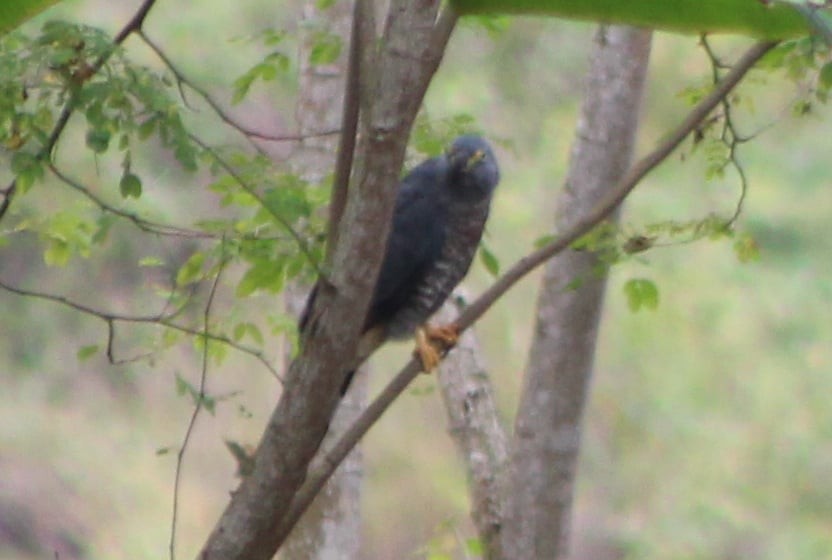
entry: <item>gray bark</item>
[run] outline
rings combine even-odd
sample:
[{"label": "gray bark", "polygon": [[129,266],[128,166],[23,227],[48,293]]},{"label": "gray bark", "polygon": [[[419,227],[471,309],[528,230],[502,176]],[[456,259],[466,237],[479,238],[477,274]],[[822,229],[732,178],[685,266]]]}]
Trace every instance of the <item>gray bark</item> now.
[{"label": "gray bark", "polygon": [[[506,558],[562,558],[566,556],[577,459],[580,447],[581,419],[588,392],[606,279],[599,271],[599,261],[592,252],[565,250],[547,263],[538,300],[536,322],[511,451],[503,545]],[[631,161],[650,46],[650,31],[626,27],[602,26],[596,34],[582,109],[573,146],[567,179],[557,201],[556,230],[567,230],[595,207],[626,172]]]},{"label": "gray bark", "polygon": [[[486,560],[496,560],[502,558],[500,537],[504,512],[503,507],[501,482],[508,456],[507,435],[496,408],[493,389],[479,343],[473,329],[469,329],[462,333],[457,345],[439,366],[438,380],[448,417],[450,434],[466,466],[471,504],[471,516],[478,533]],[[458,314],[454,295],[433,319],[440,324],[451,323]]]},{"label": "gray bark", "polygon": [[[356,447],[338,468],[298,523],[284,545],[280,556],[287,560],[351,560],[359,555],[361,525],[360,497],[362,474],[362,456],[360,447]],[[314,44],[314,35],[307,31],[302,38],[298,55],[300,70],[300,87],[296,118],[300,136],[337,128],[340,124],[346,78],[348,49],[344,48],[338,60],[324,67],[309,64],[309,55]],[[292,158],[293,167],[307,180],[319,183],[334,166],[337,136],[313,136],[302,139]],[[358,375],[336,411],[323,446],[353,423],[366,399],[366,375]],[[342,38],[343,45],[348,45],[353,7],[352,0],[341,0],[322,13],[313,2],[308,2],[304,9],[303,19],[310,21],[322,19],[327,22],[329,32]],[[298,316],[304,304],[309,287],[294,286],[286,295],[287,305],[294,316]]]}]

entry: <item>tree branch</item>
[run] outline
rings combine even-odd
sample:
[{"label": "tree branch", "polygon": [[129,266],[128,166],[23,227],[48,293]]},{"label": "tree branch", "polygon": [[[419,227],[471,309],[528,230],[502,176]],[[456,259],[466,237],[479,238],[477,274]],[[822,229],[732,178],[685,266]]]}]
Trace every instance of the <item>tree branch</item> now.
[{"label": "tree branch", "polygon": [[[162,312],[155,315],[132,315],[120,314],[96,309],[59,295],[25,289],[10,285],[0,280],[0,288],[20,296],[37,298],[57,303],[77,311],[97,318],[108,324],[108,355],[112,352],[113,322],[156,324],[194,337],[201,336],[206,337],[210,340],[225,344],[232,348],[255,358],[277,379],[282,382],[282,377],[260,350],[238,343],[224,335],[213,333],[204,334],[200,329],[190,327],[177,323],[173,320],[184,308],[177,309],[169,313]],[[112,362],[113,356],[109,356]]]},{"label": "tree branch", "polygon": [[[637,162],[594,209],[551,242],[521,259],[461,313],[455,324],[464,331],[476,321],[509,289],[527,274],[550,258],[568,247],[608,216],[645,176],[669,156],[673,151],[742,79],[758,60],[778,43],[765,41],[752,46],[711,93],[700,101],[682,122],[665,139],[657,148]],[[419,373],[421,367],[416,359],[412,359],[399,372],[325,456],[311,467],[306,481],[298,492],[286,517],[286,523],[300,516],[337,466],[391,404]]]},{"label": "tree branch", "polygon": [[343,104],[341,134],[340,134],[331,195],[329,206],[329,215],[327,237],[327,250],[329,258],[337,243],[337,235],[339,226],[347,200],[347,193],[357,139],[360,98],[360,80],[362,49],[362,42],[367,42],[364,35],[373,31],[374,23],[370,15],[364,12],[369,6],[357,0],[354,4],[350,38],[350,46],[347,66],[345,90]]},{"label": "tree branch", "polygon": [[[471,502],[471,515],[483,547],[483,557],[487,560],[498,560],[504,557],[502,552],[501,533],[504,520],[504,497],[503,487],[508,456],[508,438],[496,408],[493,389],[478,340],[470,328],[461,336],[457,346],[440,365],[438,372],[438,380],[449,421],[450,434],[466,466]],[[464,306],[455,294],[450,302],[445,304],[435,319],[443,323],[451,323]]]}]

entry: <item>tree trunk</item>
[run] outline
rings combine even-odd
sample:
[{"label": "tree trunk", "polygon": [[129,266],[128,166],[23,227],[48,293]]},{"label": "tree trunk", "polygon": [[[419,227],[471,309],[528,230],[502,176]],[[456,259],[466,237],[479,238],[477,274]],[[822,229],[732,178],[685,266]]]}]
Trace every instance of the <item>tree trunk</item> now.
[{"label": "tree trunk", "polygon": [[[362,457],[360,448],[356,447],[341,464],[304,515],[284,545],[281,557],[287,560],[350,560],[358,557],[361,525],[360,498],[362,471]],[[296,118],[300,136],[312,135],[303,139],[292,157],[293,166],[307,181],[320,182],[333,169],[338,136],[316,136],[318,132],[336,129],[340,125],[347,70],[347,48],[343,49],[340,57],[334,63],[322,66],[309,64],[309,57],[315,41],[315,33],[307,30],[302,37],[298,55],[300,70],[300,89]],[[343,45],[348,45],[353,7],[352,0],[341,0],[322,12],[316,6],[317,2],[307,1],[303,16],[304,21],[326,20],[329,32],[341,38]],[[339,435],[350,425],[363,407],[366,396],[366,375],[357,375],[337,410],[323,445]],[[286,292],[287,306],[294,316],[298,316],[305,302],[308,287],[294,286]]]},{"label": "tree trunk", "polygon": [[[538,301],[536,323],[512,444],[506,497],[507,503],[503,543],[506,558],[562,558],[566,556],[576,465],[580,444],[581,416],[587,396],[606,281],[597,256],[590,252],[566,250],[547,263]],[[562,232],[588,213],[627,170],[632,157],[640,104],[650,47],[650,31],[618,26],[603,26],[597,31],[580,119],[577,127],[567,179],[559,197],[556,214],[556,228]]]},{"label": "tree trunk", "polygon": [[[508,440],[504,426],[500,420],[494,400],[494,392],[478,340],[473,329],[467,329],[461,336],[457,345],[439,366],[438,380],[449,421],[450,434],[466,467],[471,505],[471,517],[477,530],[485,560],[499,560],[502,556],[500,536],[503,522],[502,478],[508,458]],[[450,324],[458,314],[453,295],[433,320],[440,324]]]}]

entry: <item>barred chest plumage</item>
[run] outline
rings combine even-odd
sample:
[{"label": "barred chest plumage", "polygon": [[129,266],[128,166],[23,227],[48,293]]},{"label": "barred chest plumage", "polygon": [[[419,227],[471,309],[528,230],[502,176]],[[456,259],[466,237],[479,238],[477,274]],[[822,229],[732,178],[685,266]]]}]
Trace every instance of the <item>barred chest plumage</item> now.
[{"label": "barred chest plumage", "polygon": [[467,274],[479,245],[489,213],[491,199],[490,195],[477,201],[455,199],[448,202],[445,237],[440,257],[433,263],[411,295],[408,302],[388,322],[386,335],[391,338],[404,338],[412,335],[415,329],[426,322],[432,314],[438,310],[456,286]]}]

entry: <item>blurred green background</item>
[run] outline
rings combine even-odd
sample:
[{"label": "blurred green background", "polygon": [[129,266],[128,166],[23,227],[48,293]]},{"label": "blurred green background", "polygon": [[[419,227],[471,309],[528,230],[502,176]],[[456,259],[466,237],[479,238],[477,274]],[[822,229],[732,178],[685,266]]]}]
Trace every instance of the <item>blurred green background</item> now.
[{"label": "blurred green background", "polygon": [[[600,559],[815,559],[832,557],[832,279],[829,109],[821,107],[798,119],[789,111],[801,88],[778,74],[753,74],[736,118],[743,133],[777,123],[740,151],[751,184],[740,226],[759,243],[760,260],[740,264],[728,239],[657,248],[613,269],[585,430],[574,525],[573,557]],[[56,306],[0,292],[0,554],[9,559],[59,558],[156,559],[167,556],[175,456],[191,411],[191,400],[176,394],[176,375],[197,383],[201,361],[198,351],[180,346],[151,360],[113,367],[100,357],[78,362],[78,347],[106,342],[106,324]],[[462,22],[426,99],[431,118],[470,112],[497,146],[504,173],[486,239],[506,267],[551,228],[555,197],[564,177],[593,30],[591,25],[517,17],[493,37],[480,25]],[[434,379],[424,376],[382,419],[365,440],[364,558],[463,558],[462,543],[471,536],[464,471],[451,445]],[[280,386],[258,362],[233,354],[226,363],[209,371],[209,391],[229,397],[218,404],[215,415],[202,414],[185,460],[180,502],[178,549],[181,557],[193,557],[236,484],[234,463],[222,440],[256,443]],[[293,26],[300,14],[299,2],[159,2],[144,27],[181,68],[228,106],[232,81],[264,56],[257,44],[239,40],[267,26]],[[18,285],[70,295],[100,308],[147,311],[159,279],[134,265],[143,255],[177,256],[183,248],[125,228],[111,241],[107,258],[75,261],[63,269],[44,266],[37,240],[19,236],[0,250],[1,277]],[[701,219],[711,212],[731,214],[740,188],[735,174],[705,182],[703,160],[686,145],[684,162],[677,154],[646,180],[628,201],[623,223],[634,232],[653,221]],[[656,34],[638,144],[642,154],[686,113],[680,90],[707,81],[711,71],[695,37]],[[505,421],[511,426],[529,341],[538,276],[530,277],[505,297],[478,326]],[[216,197],[202,188],[208,180],[178,172],[165,154],[150,150],[144,207],[185,224],[217,207]],[[241,121],[275,132],[293,131],[294,82],[259,84],[233,112]],[[30,24],[34,30],[47,18],[66,18],[117,31],[137,2],[72,1],[62,3]],[[118,170],[100,164],[79,147],[83,126],[72,127],[61,145],[59,159],[85,181],[117,183]],[[623,282],[642,276],[658,283],[661,303],[655,312],[630,312],[622,290]],[[78,202],[57,185],[45,185],[21,203],[43,212]],[[126,328],[118,332],[118,355],[138,355],[158,335],[152,328]],[[372,387],[381,387],[410,349],[402,344],[377,358]],[[231,140],[207,110],[196,110],[191,123],[219,143]],[[147,48],[132,39],[126,45],[136,59],[162,68]],[[747,41],[720,38],[715,44],[727,57],[739,55]],[[466,283],[475,294],[490,282],[478,263]],[[274,296],[256,296],[250,309],[281,305]],[[282,350],[275,339],[266,352],[276,360]],[[7,180],[7,155],[0,155],[0,177]],[[285,146],[271,146],[276,158],[289,154]],[[227,305],[232,289],[217,304]]]}]

